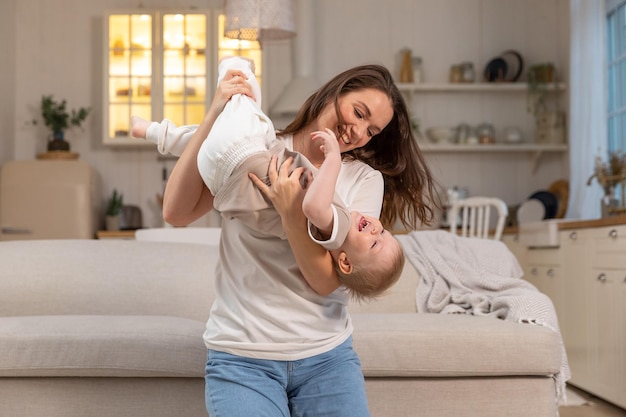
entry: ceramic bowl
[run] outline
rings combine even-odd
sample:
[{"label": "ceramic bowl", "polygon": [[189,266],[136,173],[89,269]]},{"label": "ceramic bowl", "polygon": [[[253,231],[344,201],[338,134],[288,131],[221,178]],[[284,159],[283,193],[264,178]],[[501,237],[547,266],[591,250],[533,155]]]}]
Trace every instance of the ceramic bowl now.
[{"label": "ceramic bowl", "polygon": [[426,133],[427,137],[434,143],[443,144],[452,142],[453,137],[454,133],[453,129],[445,127],[432,127],[428,129],[427,128]]}]

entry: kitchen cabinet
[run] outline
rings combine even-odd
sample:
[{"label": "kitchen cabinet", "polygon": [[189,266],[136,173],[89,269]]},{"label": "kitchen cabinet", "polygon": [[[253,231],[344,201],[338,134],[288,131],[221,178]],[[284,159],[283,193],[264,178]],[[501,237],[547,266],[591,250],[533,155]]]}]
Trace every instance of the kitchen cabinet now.
[{"label": "kitchen cabinet", "polygon": [[624,317],[624,288],[626,284],[626,226],[600,228],[594,231],[593,245],[591,253],[591,272],[588,279],[591,309],[590,313],[591,327],[591,341],[592,367],[596,370],[590,382],[591,391],[602,393],[602,397],[626,408],[626,365],[624,359],[626,352],[626,346],[624,342],[626,330],[626,321]]},{"label": "kitchen cabinet", "polygon": [[589,342],[592,338],[591,333],[592,329],[590,313],[592,307],[588,287],[589,283],[590,265],[591,229],[575,229],[559,231],[560,252],[562,252],[564,261],[563,268],[564,281],[562,311],[559,312],[559,322],[567,352],[572,375],[571,382],[582,387],[589,388],[585,382],[592,380],[594,371],[592,364],[592,356]]},{"label": "kitchen cabinet", "polygon": [[[626,225],[619,224],[603,227],[563,227],[559,232],[559,248],[526,248],[526,256],[518,258],[526,273],[524,277],[553,300],[559,319],[559,323],[572,373],[570,383],[626,409]],[[515,246],[520,244],[509,234],[502,239],[515,252],[524,253],[523,249]]]},{"label": "kitchen cabinet", "polygon": [[530,248],[527,253],[526,260],[526,264],[522,266],[524,273],[524,278],[535,286],[541,292],[547,295],[552,301],[558,315],[560,316],[563,309],[563,291],[564,283],[562,253],[558,248]]},{"label": "kitchen cabinet", "polygon": [[502,237],[502,241],[515,256],[521,266],[527,264],[526,255],[527,257],[528,248],[524,245],[520,243],[519,239],[519,235],[516,233],[504,233]]},{"label": "kitchen cabinet", "polygon": [[103,142],[108,145],[134,145],[154,147],[143,140],[130,137],[130,117],[136,115],[148,120],[159,120],[166,118],[179,125],[199,123],[204,117],[214,91],[219,59],[225,56],[240,55],[254,60],[256,77],[261,85],[262,73],[261,51],[259,42],[225,38],[223,34],[224,16],[214,11],[162,11],[138,10],[134,11],[107,13],[105,19],[103,96]]},{"label": "kitchen cabinet", "polygon": [[212,29],[217,21],[211,12],[195,10],[191,12],[170,12],[140,10],[131,12],[107,13],[104,20],[104,37],[103,140],[104,144],[127,145],[145,144],[144,140],[130,138],[130,119],[133,114],[149,120],[160,120],[166,117],[178,124],[188,124],[202,119],[208,106],[207,77],[215,61],[211,58],[215,53],[215,48],[210,48]]}]

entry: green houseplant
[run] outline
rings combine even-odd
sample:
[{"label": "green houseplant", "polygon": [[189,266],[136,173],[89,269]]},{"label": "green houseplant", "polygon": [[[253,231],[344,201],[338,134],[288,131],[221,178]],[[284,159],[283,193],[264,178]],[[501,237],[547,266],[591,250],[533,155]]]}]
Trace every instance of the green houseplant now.
[{"label": "green houseplant", "polygon": [[[72,127],[80,127],[91,112],[91,108],[87,107],[81,107],[77,109],[68,110],[66,100],[56,101],[52,95],[43,95],[41,101],[41,115],[45,126],[50,129],[52,134],[48,144],[48,151],[56,150],[69,151],[69,144],[65,139],[64,135],[65,131]],[[37,124],[37,120],[33,120],[33,124]]]},{"label": "green houseplant", "polygon": [[528,84],[527,107],[529,113],[536,117],[541,113],[547,111],[547,102],[548,86],[552,83],[556,83],[556,72],[554,64],[550,62],[532,65],[528,70],[527,77]]},{"label": "green houseplant", "polygon": [[123,195],[114,189],[111,195],[107,201],[105,211],[105,221],[107,230],[119,230],[119,220],[121,209],[123,205]]},{"label": "green houseplant", "polygon": [[527,75],[528,79],[527,108],[528,112],[534,116],[536,128],[536,142],[541,143],[548,143],[559,144],[565,142],[565,113],[560,109],[559,96],[557,93],[550,97],[551,92],[555,93],[558,92],[558,84],[555,65],[551,62],[547,62],[530,66]]}]

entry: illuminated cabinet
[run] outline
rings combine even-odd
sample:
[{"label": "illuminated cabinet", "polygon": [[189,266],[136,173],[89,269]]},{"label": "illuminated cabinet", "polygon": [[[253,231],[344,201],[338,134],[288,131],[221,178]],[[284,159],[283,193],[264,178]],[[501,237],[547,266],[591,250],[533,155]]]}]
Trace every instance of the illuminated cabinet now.
[{"label": "illuminated cabinet", "polygon": [[130,12],[108,13],[105,18],[105,58],[103,124],[103,143],[110,145],[139,145],[150,146],[143,140],[130,137],[130,120],[133,114],[149,120],[168,119],[179,125],[199,123],[203,118],[212,98],[216,83],[218,58],[228,55],[240,55],[255,60],[257,78],[261,78],[261,51],[258,42],[240,41],[223,37],[223,17],[214,11],[165,12],[161,11],[137,10]]}]

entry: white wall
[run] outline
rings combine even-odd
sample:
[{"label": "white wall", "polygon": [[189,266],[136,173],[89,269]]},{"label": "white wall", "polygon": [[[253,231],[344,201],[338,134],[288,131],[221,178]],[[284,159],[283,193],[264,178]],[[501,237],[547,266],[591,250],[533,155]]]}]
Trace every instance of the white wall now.
[{"label": "white wall", "polygon": [[[27,124],[38,112],[38,104],[42,94],[50,94],[67,99],[70,107],[91,106],[93,110],[86,127],[67,133],[73,150],[100,172],[103,184],[103,201],[114,187],[123,192],[126,204],[137,204],[143,208],[145,226],[160,226],[161,220],[156,194],[162,192],[161,169],[171,169],[172,161],[159,161],[155,150],[111,149],[101,145],[102,16],[104,11],[137,7],[142,2],[133,3],[123,0],[3,0],[0,6],[1,39],[0,50],[3,57],[14,56],[13,65],[1,60],[3,78],[0,82],[0,127],[4,136],[0,141],[0,163],[10,159],[31,159],[45,150],[45,129]],[[451,64],[467,60],[473,61],[478,73],[489,59],[507,49],[515,49],[521,52],[528,63],[551,60],[567,76],[568,55],[569,11],[567,0],[387,0],[314,0],[316,25],[315,73],[321,82],[344,69],[361,63],[381,63],[395,70],[397,51],[407,46],[424,59],[424,70],[427,81],[445,81]],[[486,193],[503,197],[510,204],[520,203],[533,191],[544,188],[555,179],[567,176],[566,155],[547,155],[534,174],[527,154],[472,155],[427,154],[445,187],[456,184],[468,186],[472,194]],[[265,46],[264,69],[265,104],[273,103],[291,77],[289,44],[283,41]],[[205,7],[209,4],[219,5],[222,1],[192,0],[156,0],[143,2],[144,7],[174,8]]]},{"label": "white wall", "polygon": [[[447,82],[450,64],[471,60],[479,75],[490,59],[509,49],[517,50],[523,55],[526,65],[548,61],[554,62],[566,82],[569,63],[569,2],[565,0],[477,0],[363,1],[318,1],[318,20],[323,22],[323,29],[318,32],[318,74],[325,80],[339,70],[359,63],[378,62],[396,70],[397,51],[408,46],[414,54],[422,57],[426,82]],[[431,154],[427,156],[444,186],[467,186],[471,195],[498,195],[510,204],[516,204],[527,198],[532,192],[546,187],[554,180],[568,176],[567,154],[544,155],[537,171],[533,173],[532,154]],[[429,114],[431,120],[422,120],[423,124],[455,126],[462,121],[469,121],[479,102],[470,103],[453,101],[459,96],[439,96],[435,98],[450,100],[444,114]],[[492,115],[482,109],[482,113],[474,117],[474,121],[491,121],[498,125],[497,116],[507,118],[506,114]],[[525,101],[523,93],[517,111],[525,114]],[[419,105],[434,109],[428,102]]]},{"label": "white wall", "polygon": [[14,139],[14,122],[15,118],[14,111],[15,90],[14,81],[16,68],[15,64],[15,54],[16,50],[15,33],[16,23],[14,19],[17,0],[3,0],[0,4],[0,55],[3,59],[0,59],[0,90],[0,130],[3,136],[0,140],[0,165],[6,161],[12,159]]}]

